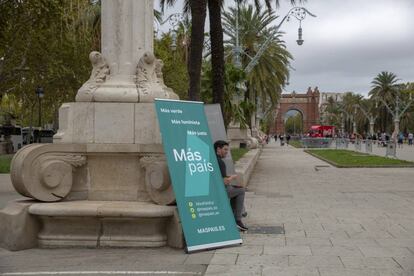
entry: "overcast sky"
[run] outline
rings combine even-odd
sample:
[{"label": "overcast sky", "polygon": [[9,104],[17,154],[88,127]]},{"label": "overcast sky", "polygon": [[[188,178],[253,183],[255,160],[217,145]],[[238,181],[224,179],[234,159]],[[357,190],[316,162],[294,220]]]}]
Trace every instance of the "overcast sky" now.
[{"label": "overcast sky", "polygon": [[[299,93],[305,92],[309,86],[318,86],[321,92],[344,92],[351,91],[365,95],[370,91],[371,82],[376,75],[382,71],[390,71],[396,74],[403,82],[414,81],[414,0],[308,0],[304,7],[316,15],[316,19],[308,15],[302,23],[304,44],[300,46],[296,45],[298,21],[292,20],[283,24],[281,30],[285,32],[284,39],[287,43],[287,47],[294,57],[289,84],[286,88],[286,92],[295,91]],[[275,24],[279,22],[291,7],[288,1],[281,0],[281,7],[275,12],[280,16]],[[176,6],[167,10],[166,15],[176,12],[181,10],[183,0],[178,0]],[[234,5],[234,0],[225,0],[226,5]],[[154,0],[157,9],[159,0]]]}]

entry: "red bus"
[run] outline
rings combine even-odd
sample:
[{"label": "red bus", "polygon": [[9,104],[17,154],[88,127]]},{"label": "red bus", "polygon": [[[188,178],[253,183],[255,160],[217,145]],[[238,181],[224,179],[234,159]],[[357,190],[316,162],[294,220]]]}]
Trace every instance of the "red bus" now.
[{"label": "red bus", "polygon": [[329,138],[334,137],[335,133],[335,126],[317,125],[312,125],[307,135],[308,137],[319,138],[317,137],[324,138]]}]

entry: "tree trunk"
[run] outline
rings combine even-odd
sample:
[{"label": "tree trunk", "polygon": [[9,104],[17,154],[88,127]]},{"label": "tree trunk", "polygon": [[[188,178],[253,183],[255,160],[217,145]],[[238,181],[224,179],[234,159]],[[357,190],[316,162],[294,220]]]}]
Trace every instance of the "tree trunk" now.
[{"label": "tree trunk", "polygon": [[[250,103],[251,91],[250,93],[251,89],[249,84],[250,83],[246,81],[245,83],[246,87],[246,91],[244,97],[244,101],[248,103]],[[252,129],[251,119],[250,121],[251,115],[251,110],[248,111],[248,112],[244,114],[246,122],[247,122],[248,128]]]},{"label": "tree trunk", "polygon": [[219,103],[221,107],[223,114],[225,113],[224,106],[224,56],[223,35],[223,31],[221,19],[221,4],[222,0],[208,0],[208,1],[210,28],[211,52],[212,73],[213,77],[212,93],[213,95],[213,103]]},{"label": "tree trunk", "polygon": [[191,16],[192,16],[191,29],[190,56],[188,66],[188,70],[190,82],[189,89],[189,100],[196,101],[200,100],[200,81],[201,77],[202,57],[204,42],[204,27],[205,23],[206,13],[207,0],[190,0]]}]

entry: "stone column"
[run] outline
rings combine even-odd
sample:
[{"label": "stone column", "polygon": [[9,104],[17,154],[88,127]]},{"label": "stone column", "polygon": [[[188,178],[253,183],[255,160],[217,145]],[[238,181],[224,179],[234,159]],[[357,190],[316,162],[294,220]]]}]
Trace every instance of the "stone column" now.
[{"label": "stone column", "polygon": [[0,227],[0,247],[6,243],[7,248],[17,250],[35,246],[48,247],[99,246],[110,247],[156,247],[168,245],[183,248],[182,229],[175,206],[167,206],[175,201],[161,140],[154,104],[154,98],[178,98],[174,92],[164,84],[162,72],[163,62],[153,56],[153,0],[102,0],[102,53],[94,51],[88,56],[92,64],[91,76],[78,91],[75,102],[63,104],[59,111],[59,131],[54,137],[54,144],[32,144],[21,149],[13,159],[11,177],[15,189],[23,195],[38,200],[25,203],[17,203],[17,208],[6,208],[0,211],[0,226],[6,225],[10,227]]},{"label": "stone column", "polygon": [[177,95],[169,88],[164,85],[162,74],[162,61],[156,59],[153,54],[153,41],[154,37],[153,24],[153,0],[102,0],[101,26],[102,38],[102,53],[92,52],[89,57],[93,68],[90,78],[79,90],[76,97],[76,102],[99,102],[146,103],[153,102],[155,98],[169,98],[178,99]]},{"label": "stone column", "polygon": [[153,26],[153,0],[102,0],[101,30],[102,32],[102,54],[105,57],[110,68],[111,78],[116,79],[122,79],[134,75],[136,70],[137,63],[146,51],[153,52],[153,41],[154,37]]},{"label": "stone column", "polygon": [[94,94],[94,101],[109,102],[139,102],[139,91],[137,90],[134,78],[138,61],[143,56],[145,52],[153,53],[153,0],[102,0],[101,30],[102,34],[102,54],[110,68],[110,76],[107,83],[98,88]]}]

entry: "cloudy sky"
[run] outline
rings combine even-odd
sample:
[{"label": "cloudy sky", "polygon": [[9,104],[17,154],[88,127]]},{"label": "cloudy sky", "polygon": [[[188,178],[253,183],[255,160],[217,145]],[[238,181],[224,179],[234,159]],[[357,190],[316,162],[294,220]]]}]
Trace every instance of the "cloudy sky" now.
[{"label": "cloudy sky", "polygon": [[[288,49],[294,56],[289,86],[285,87],[286,92],[295,91],[299,93],[305,92],[309,86],[318,86],[321,92],[344,92],[351,91],[365,95],[370,91],[371,82],[376,75],[382,71],[390,71],[394,73],[404,82],[414,81],[414,0],[308,0],[304,7],[316,15],[316,19],[308,16],[302,23],[304,44],[300,46],[296,45],[298,23],[295,19],[284,23],[281,30],[285,32],[284,39],[287,44]],[[276,23],[286,14],[291,7],[288,1],[281,0],[282,5],[276,12],[280,17]],[[182,7],[183,0],[179,0],[175,8],[170,8],[166,11],[166,15],[179,11]],[[227,6],[234,5],[233,0],[224,0]],[[155,0],[156,9],[158,0]]]}]

